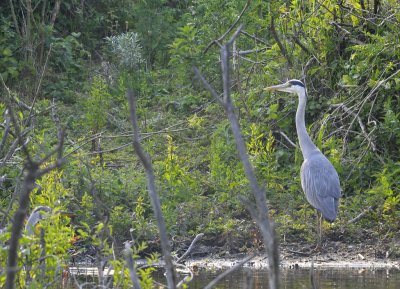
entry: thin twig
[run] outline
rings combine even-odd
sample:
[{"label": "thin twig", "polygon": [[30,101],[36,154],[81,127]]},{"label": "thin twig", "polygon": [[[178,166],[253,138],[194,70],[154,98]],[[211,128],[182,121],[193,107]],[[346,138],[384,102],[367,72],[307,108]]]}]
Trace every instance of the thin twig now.
[{"label": "thin twig", "polygon": [[259,53],[267,50],[267,48],[265,47],[263,48],[256,49],[246,50],[242,50],[237,52],[237,54],[241,56],[244,55],[255,53]]},{"label": "thin twig", "polygon": [[385,163],[382,157],[378,154],[377,149],[375,144],[370,137],[370,134],[368,134],[359,114],[357,114],[351,111],[344,103],[339,103],[341,104],[335,104],[331,106],[341,108],[347,113],[353,115],[357,121],[361,129],[362,133],[364,137],[367,141],[369,145],[370,146],[371,146],[373,152],[381,163],[383,164]]},{"label": "thin twig", "polygon": [[217,39],[210,42],[206,48],[203,53],[205,54],[213,44],[217,44],[227,36],[230,31],[232,31],[237,24],[240,20],[244,13],[247,9],[248,8],[251,1],[252,0],[248,0],[245,5],[241,12],[238,16],[234,23],[232,24],[224,34]]},{"label": "thin twig", "polygon": [[346,136],[347,138],[348,132],[357,118],[361,112],[362,109],[365,104],[383,84],[384,84],[399,73],[400,71],[400,69],[396,71],[395,72],[385,79],[378,82],[378,83],[368,94],[363,100],[360,107],[358,111],[355,115],[352,121],[349,126],[348,130],[345,135],[344,138],[345,140]]},{"label": "thin twig", "polygon": [[177,264],[176,266],[185,269],[185,273],[188,273],[189,275],[184,277],[183,280],[182,280],[177,284],[177,288],[179,288],[187,284],[191,281],[193,280],[193,273],[191,269],[186,266],[185,266],[181,264]]},{"label": "thin twig", "polygon": [[348,224],[355,223],[365,216],[368,213],[372,211],[377,207],[374,206],[368,206],[367,208],[355,217],[352,219],[351,219],[347,222]]},{"label": "thin twig", "polygon": [[217,284],[217,283],[230,274],[234,272],[240,268],[246,263],[255,257],[256,256],[255,254],[250,256],[249,256],[244,259],[238,263],[234,266],[230,268],[221,274],[220,274],[207,285],[204,289],[210,289]]},{"label": "thin twig", "polygon": [[[219,100],[225,110],[226,115],[230,122],[232,131],[234,136],[241,161],[256,201],[256,212],[250,210],[250,213],[259,226],[263,237],[263,242],[268,253],[269,269],[269,285],[270,289],[275,289],[279,287],[279,255],[278,246],[274,230],[269,220],[268,213],[268,209],[266,205],[266,196],[265,188],[258,185],[255,173],[248,156],[245,142],[241,133],[239,122],[235,114],[233,104],[230,95],[230,68],[229,61],[231,52],[230,51],[230,47],[240,33],[241,27],[240,27],[233,36],[221,49],[221,62],[223,85],[223,100]],[[219,99],[218,95],[205,79],[200,74],[196,68],[195,71],[203,82],[205,87],[211,92],[213,96]],[[254,208],[250,204],[248,208]]]},{"label": "thin twig", "polygon": [[10,10],[11,10],[11,14],[14,24],[14,26],[18,35],[20,39],[23,37],[19,27],[18,22],[15,11],[13,3],[13,0],[9,0]]},{"label": "thin twig", "polygon": [[140,160],[146,172],[147,182],[148,189],[159,231],[160,237],[161,247],[164,259],[168,286],[169,289],[176,289],[176,280],[175,267],[173,263],[169,241],[167,236],[167,232],[164,218],[162,214],[160,200],[156,190],[155,178],[149,155],[142,148],[140,141],[140,134],[136,111],[136,99],[133,92],[130,88],[127,92],[127,97],[129,105],[130,114],[130,118],[133,129],[134,136],[132,141],[134,149]]},{"label": "thin twig", "polygon": [[0,75],[0,79],[4,87],[7,92],[9,98],[13,100],[17,105],[23,109],[28,110],[32,109],[26,104],[20,100],[14,95],[6,84],[1,74]]},{"label": "thin twig", "polygon": [[283,131],[279,130],[280,131],[275,131],[277,132],[286,139],[286,140],[292,147],[297,148],[297,145],[286,135]]},{"label": "thin twig", "polygon": [[252,35],[249,33],[243,30],[242,29],[241,33],[246,36],[257,41],[258,42],[262,43],[266,45],[268,45],[266,44],[268,43],[263,40],[255,36],[254,34]]},{"label": "thin twig", "polygon": [[202,236],[205,236],[203,235],[205,234],[201,233],[197,235],[196,236],[185,253],[175,262],[178,263],[185,259],[190,253],[193,250],[194,246],[198,240],[200,240]]},{"label": "thin twig", "polygon": [[56,161],[44,168],[41,168],[45,163],[53,154],[57,153],[57,156],[60,157],[61,155],[63,143],[63,136],[61,133],[57,146],[52,153],[47,155],[44,159],[34,162],[23,140],[19,126],[12,112],[11,106],[9,108],[10,116],[13,123],[17,139],[25,155],[27,162],[24,168],[26,172],[23,182],[21,190],[19,193],[19,203],[18,208],[14,214],[13,219],[13,225],[11,231],[11,236],[9,242],[9,248],[7,264],[7,268],[5,286],[6,289],[11,289],[15,288],[15,279],[17,271],[19,270],[18,265],[18,256],[19,242],[25,218],[29,208],[30,194],[36,187],[35,181],[52,170],[59,167],[63,164],[63,159],[58,157]]},{"label": "thin twig", "polygon": [[48,59],[49,59],[52,48],[52,45],[50,45],[50,47],[46,57],[46,60],[42,70],[42,72],[39,79],[38,85],[37,85],[33,100],[28,115],[26,119],[25,124],[28,124],[32,115],[33,110],[36,102],[36,100],[39,94],[44,74],[47,68]]},{"label": "thin twig", "polygon": [[14,114],[13,110],[9,104],[8,108],[8,112],[15,131],[16,139],[22,150],[22,151],[25,155],[26,159],[29,164],[32,164],[33,162],[31,158],[30,154],[26,146],[27,142],[27,141],[24,140],[25,134],[21,132],[21,130],[17,120]]},{"label": "thin twig", "polygon": [[3,147],[5,146],[8,135],[9,134],[11,121],[9,115],[8,116],[8,111],[6,108],[5,115],[5,126],[2,139],[0,143],[0,156],[2,155]]},{"label": "thin twig", "polygon": [[273,15],[271,18],[271,23],[270,28],[272,35],[274,38],[281,52],[286,59],[289,67],[293,66],[292,65],[292,63],[285,47],[280,40],[275,28],[275,20]]},{"label": "thin twig", "polygon": [[292,38],[297,45],[305,52],[309,55],[313,55],[305,45],[300,41],[296,35],[291,35]]},{"label": "thin twig", "polygon": [[195,74],[200,80],[204,86],[218,102],[222,105],[224,105],[224,104],[221,99],[220,95],[218,95],[218,94],[212,86],[211,86],[200,72],[197,67],[194,67],[193,69]]}]

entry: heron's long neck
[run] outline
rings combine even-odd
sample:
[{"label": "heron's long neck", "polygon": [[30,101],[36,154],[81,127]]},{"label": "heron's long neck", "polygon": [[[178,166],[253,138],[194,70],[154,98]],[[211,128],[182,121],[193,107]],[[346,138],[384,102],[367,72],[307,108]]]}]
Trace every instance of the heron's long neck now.
[{"label": "heron's long neck", "polygon": [[304,160],[305,159],[306,159],[310,156],[312,152],[318,151],[318,149],[312,141],[306,129],[305,122],[305,110],[307,99],[306,93],[304,92],[303,92],[298,94],[299,98],[299,102],[296,114],[296,127],[300,145]]}]

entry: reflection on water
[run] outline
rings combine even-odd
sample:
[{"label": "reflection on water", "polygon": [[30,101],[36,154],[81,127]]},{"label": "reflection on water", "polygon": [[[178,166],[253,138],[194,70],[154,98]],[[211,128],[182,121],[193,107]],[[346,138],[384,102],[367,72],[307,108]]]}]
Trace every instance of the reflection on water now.
[{"label": "reflection on water", "polygon": [[[335,269],[329,268],[323,269],[319,268],[314,270],[314,279],[316,284],[316,288],[321,289],[400,289],[400,270],[392,269]],[[214,288],[223,289],[235,289],[250,288],[257,289],[268,288],[268,274],[267,270],[260,270],[244,268],[233,273],[218,283]],[[286,269],[281,271],[281,289],[295,289],[312,288],[310,278],[310,269]],[[202,270],[195,273],[194,278],[188,285],[188,289],[197,289],[204,288],[206,285],[223,271],[208,271]],[[77,280],[81,284],[86,283],[85,288],[99,288],[94,285],[99,282],[94,278],[87,275],[84,279],[82,276]],[[155,280],[163,284],[166,284],[165,276],[159,271],[154,273]],[[70,277],[68,286],[59,287],[65,289],[78,289]],[[251,279],[252,287],[245,286],[247,281]],[[181,281],[185,276],[180,276]]]},{"label": "reflection on water", "polygon": [[[346,289],[396,289],[400,288],[400,271],[393,269],[319,269],[315,271],[316,287],[320,289],[331,289],[335,288]],[[266,270],[242,269],[234,273],[218,283],[215,288],[225,289],[226,288],[233,289],[246,288],[245,283],[248,278],[252,278],[254,289],[268,288],[268,274]],[[280,288],[287,289],[293,289],[312,288],[310,278],[310,269],[281,270],[281,284]],[[198,289],[203,288],[216,276],[221,272],[200,271],[188,285],[188,289]]]}]

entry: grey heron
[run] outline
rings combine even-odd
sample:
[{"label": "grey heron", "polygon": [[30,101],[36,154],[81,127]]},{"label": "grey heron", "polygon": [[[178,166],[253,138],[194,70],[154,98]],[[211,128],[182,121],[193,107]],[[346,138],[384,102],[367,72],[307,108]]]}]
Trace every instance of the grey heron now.
[{"label": "grey heron", "polygon": [[36,225],[39,221],[43,219],[43,217],[42,212],[46,212],[48,213],[52,211],[52,209],[46,206],[39,206],[35,208],[30,215],[26,223],[25,229],[28,236],[32,236],[34,233],[34,229]]},{"label": "grey heron", "polygon": [[296,128],[299,141],[300,147],[304,160],[301,167],[300,175],[302,188],[308,201],[314,208],[318,210],[327,221],[332,222],[336,220],[338,209],[339,199],[341,195],[340,183],[338,175],[335,169],[331,163],[321,152],[312,141],[306,129],[305,122],[305,110],[307,99],[307,93],[303,82],[293,79],[283,84],[267,87],[266,90],[273,91],[279,91],[297,94],[299,99],[296,115]]}]

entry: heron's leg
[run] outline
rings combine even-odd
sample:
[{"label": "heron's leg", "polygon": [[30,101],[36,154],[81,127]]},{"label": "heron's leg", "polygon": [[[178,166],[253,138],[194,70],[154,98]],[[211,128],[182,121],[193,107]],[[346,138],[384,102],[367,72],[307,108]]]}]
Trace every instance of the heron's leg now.
[{"label": "heron's leg", "polygon": [[317,251],[320,251],[322,242],[322,215],[317,209],[316,211],[316,229],[317,241],[316,248],[313,250]]},{"label": "heron's leg", "polygon": [[322,226],[323,218],[322,220],[322,215],[318,210],[318,220],[317,220],[319,223],[319,227],[318,225],[319,230],[318,243],[318,247],[322,248],[321,247],[322,243]]}]

